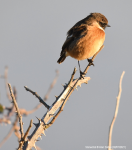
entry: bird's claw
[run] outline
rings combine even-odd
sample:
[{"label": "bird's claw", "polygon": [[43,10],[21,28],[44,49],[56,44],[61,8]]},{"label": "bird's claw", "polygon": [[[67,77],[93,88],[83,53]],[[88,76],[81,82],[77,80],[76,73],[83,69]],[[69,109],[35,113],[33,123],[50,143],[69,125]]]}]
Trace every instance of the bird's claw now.
[{"label": "bird's claw", "polygon": [[80,78],[83,78],[84,80],[85,75],[87,74],[81,71],[80,72]]}]

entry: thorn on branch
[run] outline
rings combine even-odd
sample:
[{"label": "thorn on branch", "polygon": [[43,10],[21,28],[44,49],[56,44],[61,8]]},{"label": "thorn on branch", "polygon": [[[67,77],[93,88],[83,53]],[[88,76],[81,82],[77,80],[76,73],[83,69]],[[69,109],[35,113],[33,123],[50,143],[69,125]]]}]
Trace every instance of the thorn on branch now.
[{"label": "thorn on branch", "polygon": [[37,127],[39,124],[34,123],[32,123]]},{"label": "thorn on branch", "polygon": [[37,117],[36,118],[38,119],[39,123],[41,123],[41,119]]},{"label": "thorn on branch", "polygon": [[41,135],[39,136],[42,141],[42,136]]},{"label": "thorn on branch", "polygon": [[43,129],[42,134],[46,136],[44,131]]}]

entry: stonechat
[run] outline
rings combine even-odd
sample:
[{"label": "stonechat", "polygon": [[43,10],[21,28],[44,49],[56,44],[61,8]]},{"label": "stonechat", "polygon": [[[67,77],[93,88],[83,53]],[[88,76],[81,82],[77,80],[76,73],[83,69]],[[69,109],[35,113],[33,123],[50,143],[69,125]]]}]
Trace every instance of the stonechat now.
[{"label": "stonechat", "polygon": [[90,57],[94,56],[95,53],[99,51],[99,50],[103,44],[105,39],[105,29],[106,27],[110,27],[110,25],[108,25],[108,21],[106,17],[100,13],[91,13],[90,15],[76,23],[67,33],[67,37],[62,47],[62,50],[60,54],[60,57],[57,62],[60,64],[65,60],[67,56],[70,56],[78,60],[78,63],[80,72],[80,76],[82,76],[83,72],[81,71],[79,61],[82,60],[87,59],[92,64]]}]

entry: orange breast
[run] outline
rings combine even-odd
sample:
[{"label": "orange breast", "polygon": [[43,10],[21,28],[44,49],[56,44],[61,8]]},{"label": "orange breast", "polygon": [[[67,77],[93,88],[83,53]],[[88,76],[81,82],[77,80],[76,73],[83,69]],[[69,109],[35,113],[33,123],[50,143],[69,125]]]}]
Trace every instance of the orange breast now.
[{"label": "orange breast", "polygon": [[67,51],[70,56],[78,60],[82,60],[92,57],[100,48],[103,44],[105,39],[105,32],[103,30],[96,26],[91,26],[89,27],[88,28],[88,34],[81,38],[74,41],[71,45]]}]

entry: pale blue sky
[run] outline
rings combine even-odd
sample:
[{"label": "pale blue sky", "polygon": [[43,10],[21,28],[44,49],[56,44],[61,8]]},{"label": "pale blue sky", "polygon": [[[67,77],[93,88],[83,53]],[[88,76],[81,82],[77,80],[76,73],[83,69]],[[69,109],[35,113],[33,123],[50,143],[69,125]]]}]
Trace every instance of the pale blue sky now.
[{"label": "pale blue sky", "polygon": [[[118,85],[121,73],[126,71],[123,81],[123,89],[120,104],[118,116],[114,126],[112,138],[112,146],[126,146],[128,150],[131,149],[132,129],[131,131],[132,121],[131,117],[132,113],[132,66],[131,68],[132,61],[131,57],[132,55],[131,45],[132,41],[132,21],[131,17],[132,11],[132,1],[118,0],[114,1],[108,0],[84,0],[80,1],[76,0],[70,0],[64,1],[58,0],[54,1],[34,0],[22,1],[0,0],[0,7],[0,74],[4,73],[4,68],[7,64],[9,68],[9,82],[17,88],[18,94],[18,103],[20,108],[26,108],[28,111],[38,104],[38,100],[32,95],[24,90],[24,86],[26,85],[43,97],[55,75],[55,70],[58,69],[60,74],[57,84],[53,90],[47,103],[52,104],[55,99],[54,95],[59,95],[63,89],[61,85],[68,82],[74,67],[78,67],[77,61],[69,57],[61,65],[57,64],[57,60],[59,57],[62,45],[66,37],[66,33],[75,23],[88,15],[92,12],[99,12],[103,14],[108,18],[111,28],[106,28],[106,33],[105,48],[100,53],[94,61],[95,67],[90,67],[89,71],[86,75],[91,77],[91,81],[86,85],[84,85],[72,94],[63,111],[56,121],[53,126],[46,131],[46,136],[37,145],[43,149],[50,150],[86,150],[85,146],[107,146],[108,142],[108,131],[114,114],[116,103],[116,97],[118,93]],[[41,118],[46,111],[47,110],[43,107],[36,112],[28,117],[23,117],[24,125],[24,132],[27,128],[31,119],[37,122],[35,116]],[[8,106],[10,105],[5,94],[5,86],[3,80],[0,78],[0,103]],[[14,149],[18,147],[17,139],[13,133],[13,136],[3,145],[2,150],[9,149]],[[8,132],[11,126],[12,125],[0,126],[0,142]],[[81,62],[81,67],[84,68],[87,64],[86,60]],[[79,71],[77,71],[75,77],[79,77]]]}]

